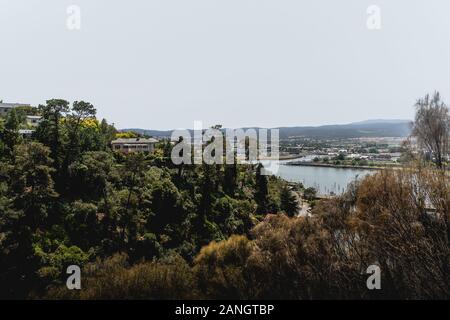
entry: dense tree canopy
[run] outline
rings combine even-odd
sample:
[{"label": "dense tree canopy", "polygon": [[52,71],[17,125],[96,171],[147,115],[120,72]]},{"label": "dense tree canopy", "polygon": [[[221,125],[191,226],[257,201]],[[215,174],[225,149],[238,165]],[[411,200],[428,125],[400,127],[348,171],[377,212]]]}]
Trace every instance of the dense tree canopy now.
[{"label": "dense tree canopy", "polygon": [[[13,110],[0,123],[0,146],[2,163],[0,175],[0,275],[2,282],[0,293],[2,297],[23,297],[44,292],[49,285],[57,283],[64,277],[66,267],[71,264],[83,265],[118,254],[126,256],[129,264],[144,260],[160,259],[175,254],[190,263],[201,248],[212,241],[221,241],[234,234],[248,234],[257,221],[256,214],[265,215],[269,207],[267,178],[260,175],[258,170],[252,165],[186,165],[181,169],[171,164],[170,157],[172,146],[170,141],[162,141],[153,154],[138,153],[126,155],[112,152],[108,144],[116,137],[116,130],[104,120],[98,122],[94,106],[88,102],[76,101],[72,104],[62,99],[53,99],[35,109],[31,108],[25,113],[42,115],[42,120],[31,138],[23,138],[18,132],[24,122],[23,110]],[[282,180],[272,179],[274,193],[282,189]],[[280,207],[280,195],[274,197],[272,207]]]}]

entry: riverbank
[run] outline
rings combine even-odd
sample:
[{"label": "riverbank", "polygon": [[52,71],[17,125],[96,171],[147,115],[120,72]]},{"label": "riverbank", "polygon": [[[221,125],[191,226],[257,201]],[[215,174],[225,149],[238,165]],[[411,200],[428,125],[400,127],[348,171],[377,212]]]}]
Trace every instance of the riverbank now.
[{"label": "riverbank", "polygon": [[[305,157],[301,155],[292,154],[288,154],[290,155],[279,155],[279,156],[276,160],[292,160],[301,159]],[[265,157],[263,157],[258,158],[261,160],[274,160],[276,159],[269,157],[263,158]]]},{"label": "riverbank", "polygon": [[400,166],[396,167],[380,166],[360,166],[348,165],[328,164],[324,163],[304,162],[289,162],[282,165],[295,166],[301,166],[318,167],[337,168],[352,169],[373,170],[381,170],[389,168],[399,168]]}]

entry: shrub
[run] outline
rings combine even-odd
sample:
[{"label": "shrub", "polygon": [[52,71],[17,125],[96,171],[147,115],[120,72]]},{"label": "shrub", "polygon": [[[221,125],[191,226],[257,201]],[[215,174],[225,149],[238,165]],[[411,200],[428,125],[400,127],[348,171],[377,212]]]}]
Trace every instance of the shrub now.
[{"label": "shrub", "polygon": [[127,262],[127,256],[123,254],[117,254],[105,260],[89,264],[82,271],[82,290],[68,291],[65,286],[54,286],[47,293],[46,298],[55,299],[167,299],[185,299],[194,298],[196,293],[192,273],[187,263],[180,257],[175,255],[159,261],[140,263],[130,267]]}]

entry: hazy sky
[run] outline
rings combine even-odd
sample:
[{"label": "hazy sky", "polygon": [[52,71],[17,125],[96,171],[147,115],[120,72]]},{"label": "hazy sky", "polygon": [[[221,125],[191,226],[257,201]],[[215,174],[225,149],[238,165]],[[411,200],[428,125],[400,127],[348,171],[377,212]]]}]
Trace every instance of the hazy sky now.
[{"label": "hazy sky", "polygon": [[[134,127],[161,129],[192,127],[194,120],[202,120],[206,126],[219,123],[229,127],[258,125],[267,127],[343,123],[374,118],[396,118],[411,119],[414,113],[413,104],[417,98],[436,89],[450,102],[450,1],[446,0],[234,0],[44,0],[0,0],[0,98],[7,102],[43,103],[49,98],[64,98],[68,100],[88,100],[96,106],[100,117],[105,117],[119,128]],[[381,30],[368,30],[366,9],[373,3],[381,8]],[[68,5],[77,5],[81,10],[81,30],[69,30],[67,26]]]}]

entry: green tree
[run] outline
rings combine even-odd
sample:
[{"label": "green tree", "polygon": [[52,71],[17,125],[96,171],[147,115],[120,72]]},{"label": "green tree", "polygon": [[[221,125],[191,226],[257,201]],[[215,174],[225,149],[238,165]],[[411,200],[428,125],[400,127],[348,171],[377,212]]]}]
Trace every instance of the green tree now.
[{"label": "green tree", "polygon": [[233,164],[225,164],[224,167],[224,177],[223,188],[225,192],[229,195],[233,196],[235,193],[237,188],[238,178],[238,166],[237,162],[236,155],[234,155],[234,160]]},{"label": "green tree", "polygon": [[118,192],[119,202],[119,206],[117,209],[117,220],[120,232],[121,247],[129,246],[136,241],[138,233],[142,231],[142,227],[148,219],[151,212],[150,203],[151,205],[151,194],[148,185],[146,174],[147,165],[143,154],[139,153],[134,153],[127,156],[123,172],[122,183],[124,188]]},{"label": "green tree", "polygon": [[67,152],[65,153],[64,170],[67,170],[69,165],[76,159],[82,151],[81,131],[82,131],[84,122],[88,119],[92,119],[95,120],[96,110],[93,105],[87,102],[81,101],[75,101],[72,106],[71,111],[67,116],[65,120],[65,124],[67,128],[68,136],[68,141]]},{"label": "green tree", "polygon": [[42,114],[42,120],[36,131],[36,135],[39,141],[50,147],[51,152],[51,156],[54,160],[54,166],[58,171],[61,167],[61,161],[64,151],[64,143],[62,138],[66,133],[62,129],[62,120],[69,111],[69,103],[68,101],[60,99],[47,100],[46,105],[40,105],[39,109]]},{"label": "green tree", "polygon": [[215,166],[203,163],[201,167],[201,178],[199,188],[200,196],[200,200],[198,206],[198,211],[196,227],[198,230],[201,239],[201,243],[205,244],[212,240],[211,239],[213,231],[213,226],[208,222],[208,217],[213,215],[212,209],[215,198],[214,194],[216,190],[215,180]]},{"label": "green tree", "polygon": [[10,174],[10,185],[14,198],[15,207],[20,209],[23,213],[22,223],[27,226],[34,229],[43,224],[48,213],[49,207],[57,194],[54,189],[54,183],[51,174],[54,170],[51,166],[53,161],[50,157],[50,152],[48,148],[39,143],[32,142],[25,145],[20,145],[15,152],[15,163]]},{"label": "green tree", "polygon": [[[5,286],[9,298],[19,296],[29,291],[38,267],[38,261],[35,260],[33,244],[34,235],[49,227],[47,219],[57,194],[54,190],[54,184],[51,175],[52,170],[51,166],[52,161],[49,155],[51,150],[39,143],[32,142],[25,145],[18,146],[15,150],[15,164],[9,168],[8,181],[7,199],[2,200],[0,194],[0,206],[3,206],[0,216],[0,227],[1,247],[7,249],[0,253],[2,261],[0,269],[6,278],[1,287]],[[0,293],[5,289],[1,288]]]},{"label": "green tree", "polygon": [[297,198],[294,194],[292,190],[287,186],[286,186],[281,189],[280,198],[280,206],[281,210],[285,212],[287,215],[291,217],[295,216],[298,212],[299,206]]},{"label": "green tree", "polygon": [[256,170],[256,181],[255,200],[257,204],[257,213],[261,214],[263,213],[267,213],[268,203],[268,193],[269,195],[268,188],[268,183],[267,178],[266,176],[262,174],[263,167],[262,164],[258,164]]},{"label": "green tree", "polygon": [[306,200],[310,200],[310,201],[315,199],[317,195],[317,190],[315,188],[311,187],[310,187],[304,190],[304,197]]},{"label": "green tree", "polygon": [[102,119],[100,126],[101,142],[101,146],[100,150],[102,151],[106,151],[111,141],[115,138],[117,130],[115,129],[113,125],[108,124],[107,120],[106,119]]},{"label": "green tree", "polygon": [[1,138],[6,148],[5,149],[7,157],[13,156],[14,150],[16,146],[20,143],[21,139],[19,132],[21,121],[21,114],[14,109],[12,109],[7,115],[2,132],[2,136]]}]

